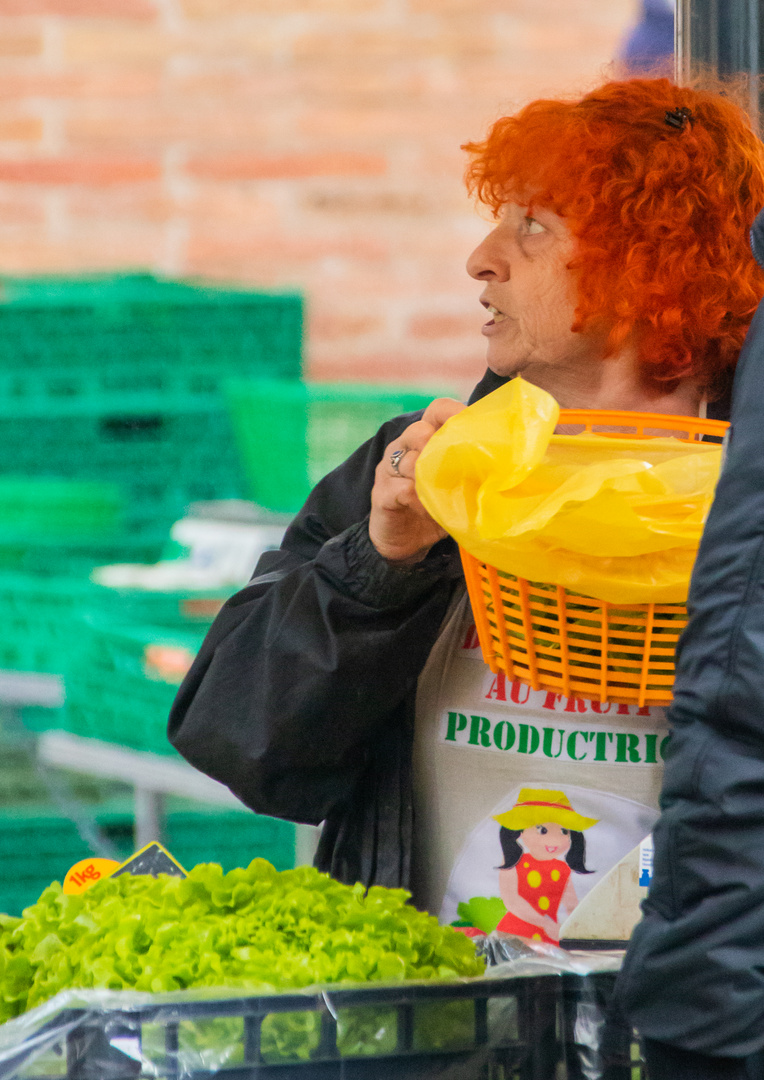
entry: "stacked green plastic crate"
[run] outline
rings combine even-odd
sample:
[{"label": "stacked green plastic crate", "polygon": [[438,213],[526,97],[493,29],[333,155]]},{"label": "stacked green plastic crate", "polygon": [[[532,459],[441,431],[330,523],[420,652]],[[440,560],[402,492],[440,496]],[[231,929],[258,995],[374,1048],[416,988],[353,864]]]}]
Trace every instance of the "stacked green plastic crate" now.
[{"label": "stacked green plastic crate", "polygon": [[[45,279],[7,280],[0,285],[0,512],[0,587],[0,668],[66,674],[69,708],[54,721],[70,730],[144,750],[171,753],[164,734],[167,713],[180,676],[172,666],[172,648],[193,652],[225,594],[196,595],[191,603],[183,594],[108,590],[87,580],[91,567],[108,562],[156,562],[172,524],[192,501],[246,496],[246,489],[219,385],[229,377],[299,378],[302,324],[300,297],[292,294],[263,294],[160,281],[146,274],[69,280]],[[50,879],[90,852],[82,841],[63,842],[75,827],[48,805],[26,827],[26,810],[0,798],[0,831],[41,869],[37,879],[5,865],[0,880],[24,879],[24,903]],[[248,814],[222,815],[213,811],[199,819],[217,839],[205,852],[185,852],[188,862],[225,854],[225,836],[250,829],[249,856],[294,850],[293,827],[284,824],[275,849],[266,842],[275,824]],[[52,723],[52,714],[44,710],[26,715],[34,727]],[[37,851],[30,837],[50,834],[50,851]],[[19,905],[0,895],[0,909]],[[30,499],[43,514],[29,512]],[[89,488],[84,502],[75,496]]]},{"label": "stacked green plastic crate", "polygon": [[[230,376],[271,376],[296,381],[301,369],[301,300],[295,294],[261,294],[160,281],[146,274],[66,280],[48,279],[6,280],[0,284],[0,667],[60,674],[68,663],[68,645],[76,640],[67,629],[72,616],[108,605],[108,594],[91,586],[86,577],[93,566],[113,562],[153,562],[158,558],[171,526],[191,501],[245,496],[245,483],[219,385]],[[102,504],[117,495],[113,513],[72,527],[72,500],[77,491],[100,484]],[[39,491],[38,507],[50,504],[36,521],[11,507],[25,492]],[[167,619],[148,609],[137,621],[165,625]],[[122,597],[117,612],[134,620],[127,595]],[[170,609],[174,597],[161,597],[153,608]]]},{"label": "stacked green plastic crate", "polygon": [[70,669],[63,725],[68,732],[82,737],[100,739],[132,750],[175,756],[166,736],[167,717],[182,677],[199,648],[208,624],[163,626],[117,621],[105,614],[84,616],[79,625],[80,651]]},{"label": "stacked green plastic crate", "polygon": [[0,310],[0,473],[115,482],[126,495],[124,528],[131,537],[153,538],[166,532],[191,501],[244,496],[245,486],[219,387],[229,377],[296,379],[300,376],[302,305],[299,296],[208,289],[135,276],[68,283],[6,282]]},{"label": "stacked green plastic crate", "polygon": [[[0,476],[0,669],[30,672],[63,670],[64,658],[73,639],[70,620],[85,607],[94,591],[84,573],[96,551],[109,552],[122,536],[123,498],[118,486],[94,481],[77,481],[24,476]],[[50,550],[36,572],[31,569],[35,558],[41,557],[46,547]]]}]

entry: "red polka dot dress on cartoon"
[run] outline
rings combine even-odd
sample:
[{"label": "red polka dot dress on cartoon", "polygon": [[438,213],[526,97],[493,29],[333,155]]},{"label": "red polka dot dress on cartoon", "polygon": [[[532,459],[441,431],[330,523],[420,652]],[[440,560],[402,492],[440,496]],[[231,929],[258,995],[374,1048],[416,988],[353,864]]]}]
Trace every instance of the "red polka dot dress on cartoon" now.
[{"label": "red polka dot dress on cartoon", "polygon": [[498,869],[500,898],[504,902],[506,913],[497,926],[498,930],[539,941],[555,944],[559,942],[558,908],[562,907],[569,914],[579,902],[571,878],[571,871],[581,874],[592,873],[586,866],[584,831],[597,823],[597,819],[584,816],[574,809],[565,793],[559,790],[522,788],[512,809],[493,817],[500,827],[499,838],[505,861]]},{"label": "red polka dot dress on cartoon", "polygon": [[[518,882],[518,894],[539,912],[540,917],[547,916],[556,921],[558,909],[572,869],[563,861],[557,859],[549,860],[539,860],[528,854],[524,854],[516,867]],[[498,930],[555,944],[555,940],[548,936],[541,926],[527,922],[508,911],[497,926]]]}]

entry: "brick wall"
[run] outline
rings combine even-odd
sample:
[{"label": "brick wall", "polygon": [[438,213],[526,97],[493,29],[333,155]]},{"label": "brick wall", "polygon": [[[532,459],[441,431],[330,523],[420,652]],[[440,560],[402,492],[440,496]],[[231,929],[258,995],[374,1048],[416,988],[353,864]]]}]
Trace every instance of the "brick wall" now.
[{"label": "brick wall", "polygon": [[480,136],[493,118],[538,95],[586,88],[597,80],[635,16],[636,0],[0,0],[0,273],[73,272],[86,269],[137,268],[257,286],[295,286],[305,291],[309,309],[308,370],[316,378],[406,379],[467,385],[483,364],[477,289],[463,271],[465,256],[486,229],[463,194],[461,141]]}]

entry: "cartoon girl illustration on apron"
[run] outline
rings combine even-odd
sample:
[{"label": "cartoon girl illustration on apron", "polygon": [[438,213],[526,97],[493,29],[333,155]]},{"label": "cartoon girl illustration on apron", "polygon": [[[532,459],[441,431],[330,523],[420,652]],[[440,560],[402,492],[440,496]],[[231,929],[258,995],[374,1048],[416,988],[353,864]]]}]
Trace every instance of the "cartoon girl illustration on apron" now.
[{"label": "cartoon girl illustration on apron", "polygon": [[574,810],[564,792],[544,789],[521,789],[515,807],[493,818],[499,823],[504,863],[499,869],[499,892],[507,912],[498,924],[497,930],[553,944],[559,943],[558,910],[562,905],[568,916],[579,902],[570,873],[586,874],[593,873],[585,867],[585,830],[596,824],[598,819],[585,817]]}]

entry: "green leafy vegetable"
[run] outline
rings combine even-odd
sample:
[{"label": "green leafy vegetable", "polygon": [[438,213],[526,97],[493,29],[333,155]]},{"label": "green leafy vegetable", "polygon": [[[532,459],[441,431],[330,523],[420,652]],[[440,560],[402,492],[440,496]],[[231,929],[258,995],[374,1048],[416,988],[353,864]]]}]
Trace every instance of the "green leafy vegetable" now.
[{"label": "green leafy vegetable", "polygon": [[414,1013],[414,1047],[421,1050],[440,1050],[464,1048],[472,1044],[475,1036],[474,1015],[474,1002],[470,1000],[457,1000],[442,1002],[431,1002],[423,1003],[416,1007]]},{"label": "green leafy vegetable", "polygon": [[474,897],[465,902],[459,903],[457,910],[462,925],[472,926],[487,934],[492,932],[507,912],[504,902],[498,897]]},{"label": "green leafy vegetable", "polygon": [[[483,974],[484,967],[469,939],[409,905],[405,890],[343,885],[307,866],[278,873],[266,860],[256,859],[247,867],[224,874],[219,864],[199,864],[185,879],[123,875],[102,880],[83,894],[69,897],[55,881],[19,919],[0,915],[0,1023],[68,988],[132,989],[157,992],[204,986],[271,992],[327,983],[450,978]],[[303,1057],[316,1037],[308,1013],[262,1026],[263,1053]],[[364,1040],[358,1021],[342,1032],[349,1045]]]},{"label": "green leafy vegetable", "polygon": [[301,1011],[270,1014],[264,1017],[261,1029],[261,1053],[264,1060],[273,1063],[289,1060],[308,1060],[319,1044],[321,1031],[321,1016],[318,1012]]},{"label": "green leafy vegetable", "polygon": [[385,1054],[392,1054],[397,1046],[398,1020],[397,1010],[368,1006],[356,1006],[338,1010],[337,1019],[337,1046],[342,1056],[351,1056]]}]

